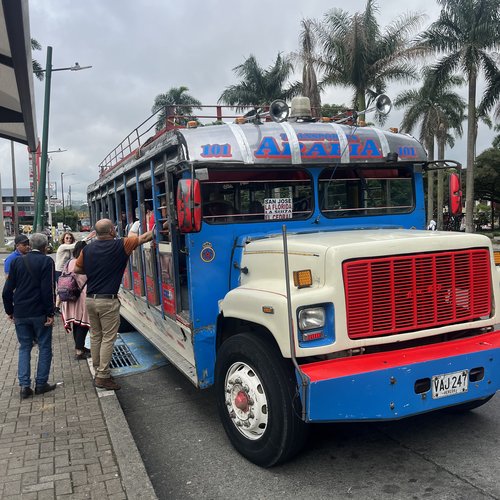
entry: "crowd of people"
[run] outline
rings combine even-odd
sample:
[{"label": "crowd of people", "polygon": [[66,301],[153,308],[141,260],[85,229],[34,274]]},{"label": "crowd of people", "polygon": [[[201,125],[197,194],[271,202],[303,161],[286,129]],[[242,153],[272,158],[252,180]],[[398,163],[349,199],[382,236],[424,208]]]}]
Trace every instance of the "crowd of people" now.
[{"label": "crowd of people", "polygon": [[[19,345],[18,375],[21,399],[55,390],[56,384],[48,382],[52,360],[52,331],[55,317],[60,314],[65,330],[73,335],[75,346],[75,359],[79,360],[91,357],[95,373],[94,386],[116,391],[121,388],[111,375],[109,367],[120,323],[118,291],[129,257],[135,248],[153,239],[152,229],[140,234],[129,233],[126,238],[117,238],[116,228],[110,219],[101,219],[95,225],[95,230],[81,241],[76,241],[72,233],[66,231],[61,237],[55,261],[46,255],[48,240],[46,234],[36,233],[29,238],[25,234],[15,237],[15,251],[5,259],[4,268],[6,279],[2,295],[5,312],[14,324]],[[78,293],[74,300],[56,300],[57,280],[62,276],[70,276],[75,279]],[[31,354],[35,345],[39,353],[33,392],[31,377]],[[90,352],[85,346],[85,340],[90,329]]]}]

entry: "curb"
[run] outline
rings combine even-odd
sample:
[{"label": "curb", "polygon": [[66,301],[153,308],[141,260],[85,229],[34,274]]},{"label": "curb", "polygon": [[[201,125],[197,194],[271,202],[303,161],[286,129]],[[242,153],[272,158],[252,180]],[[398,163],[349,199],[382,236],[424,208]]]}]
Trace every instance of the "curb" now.
[{"label": "curb", "polygon": [[[146,471],[144,464],[132,435],[127,421],[115,392],[104,389],[95,388],[101,407],[108,430],[120,472],[124,489],[129,499],[133,500],[137,499],[144,500],[158,500],[149,477]],[[92,376],[95,377],[95,373],[91,361],[91,357],[87,361]]]}]

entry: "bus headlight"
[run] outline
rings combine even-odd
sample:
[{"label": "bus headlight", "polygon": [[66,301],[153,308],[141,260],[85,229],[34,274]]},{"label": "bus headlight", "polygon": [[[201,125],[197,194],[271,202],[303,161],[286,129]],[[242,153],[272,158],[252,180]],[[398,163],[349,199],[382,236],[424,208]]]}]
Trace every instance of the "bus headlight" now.
[{"label": "bus headlight", "polygon": [[323,307],[316,307],[312,308],[307,308],[299,310],[298,319],[298,323],[299,329],[303,331],[307,330],[316,329],[320,329],[324,327],[325,323],[325,311]]}]

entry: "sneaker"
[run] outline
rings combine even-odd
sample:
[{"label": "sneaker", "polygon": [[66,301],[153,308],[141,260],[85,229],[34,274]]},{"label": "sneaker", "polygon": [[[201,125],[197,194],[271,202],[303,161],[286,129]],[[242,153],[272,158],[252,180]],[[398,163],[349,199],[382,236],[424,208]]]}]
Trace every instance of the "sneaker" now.
[{"label": "sneaker", "polygon": [[38,395],[43,394],[47,392],[49,392],[53,390],[57,387],[57,384],[52,384],[46,383],[42,385],[37,385],[35,388],[35,394]]},{"label": "sneaker", "polygon": [[96,377],[94,383],[96,388],[101,388],[109,390],[114,390],[114,391],[118,390],[122,387],[111,378],[104,378]]},{"label": "sneaker", "polygon": [[20,390],[20,397],[22,401],[22,399],[26,399],[29,397],[33,395],[33,390],[28,386],[22,386]]}]

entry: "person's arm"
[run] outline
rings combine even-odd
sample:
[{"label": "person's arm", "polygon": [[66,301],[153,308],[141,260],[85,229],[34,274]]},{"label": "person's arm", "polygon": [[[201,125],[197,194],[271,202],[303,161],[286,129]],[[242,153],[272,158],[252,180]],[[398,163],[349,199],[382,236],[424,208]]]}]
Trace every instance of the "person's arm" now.
[{"label": "person's arm", "polygon": [[42,270],[40,280],[41,296],[44,312],[48,319],[54,317],[54,262],[50,257],[46,257]]},{"label": "person's arm", "polygon": [[89,233],[86,237],[81,240],[83,241],[88,241],[92,239],[96,236],[96,232],[94,229],[93,231]]},{"label": "person's arm", "polygon": [[10,271],[9,276],[6,281],[2,293],[2,297],[5,311],[9,318],[13,320],[13,296],[16,284],[15,281],[16,276],[15,269],[15,260],[12,264]]},{"label": "person's arm", "polygon": [[12,260],[11,255],[13,254],[11,254],[5,259],[4,264],[4,273],[6,276],[6,280],[7,278],[9,273],[11,260]]},{"label": "person's arm", "polygon": [[86,274],[84,268],[84,264],[83,257],[84,251],[83,249],[76,261],[74,269],[74,272],[78,274]]},{"label": "person's arm", "polygon": [[153,231],[151,230],[144,233],[138,237],[139,243],[139,245],[141,245],[152,240],[153,238]]}]

